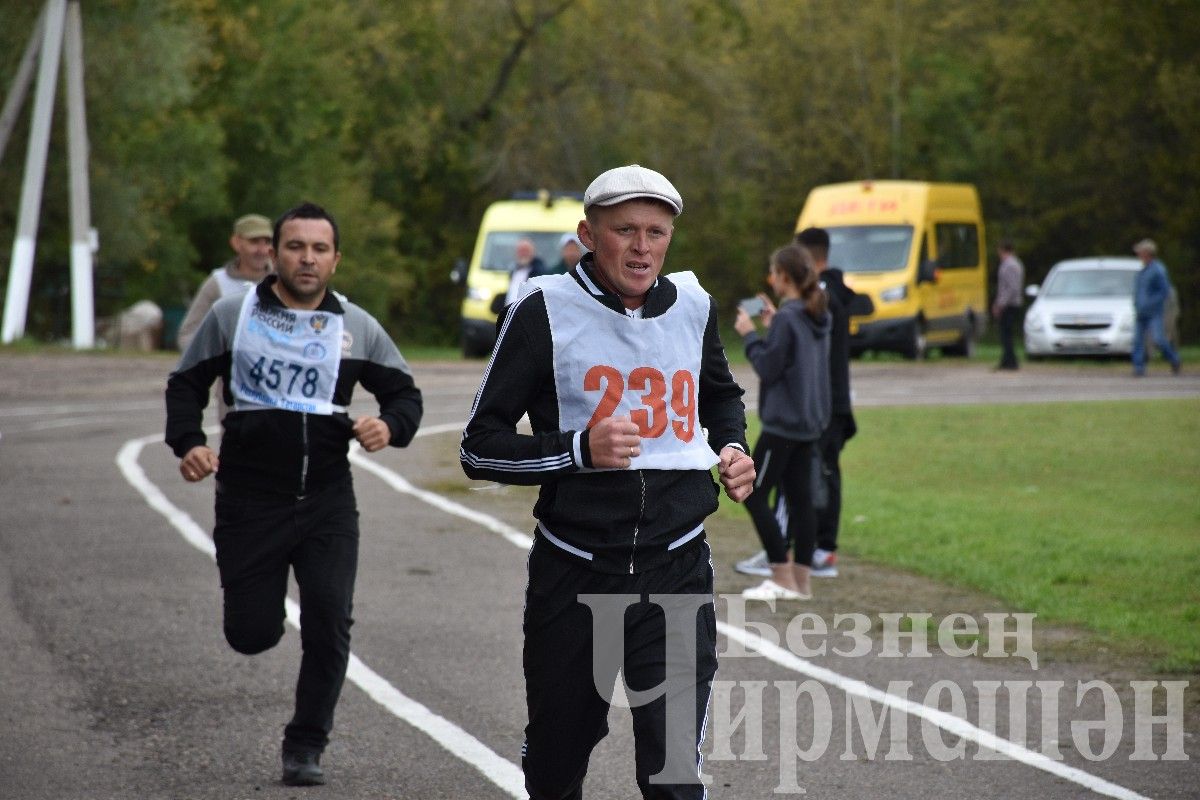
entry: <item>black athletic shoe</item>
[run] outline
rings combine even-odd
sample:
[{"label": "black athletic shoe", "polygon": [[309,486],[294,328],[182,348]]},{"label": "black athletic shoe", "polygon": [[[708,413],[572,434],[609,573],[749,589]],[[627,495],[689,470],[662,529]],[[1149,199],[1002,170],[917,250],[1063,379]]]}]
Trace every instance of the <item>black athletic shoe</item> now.
[{"label": "black athletic shoe", "polygon": [[282,774],[282,782],[289,786],[312,786],[325,784],[325,776],[319,765],[320,754],[304,752],[284,752],[282,756],[283,765]]}]

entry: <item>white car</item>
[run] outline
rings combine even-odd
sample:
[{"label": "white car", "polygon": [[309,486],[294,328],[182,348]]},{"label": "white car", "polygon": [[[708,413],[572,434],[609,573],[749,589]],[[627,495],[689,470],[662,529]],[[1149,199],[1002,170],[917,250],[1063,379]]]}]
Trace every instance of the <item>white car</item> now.
[{"label": "white car", "polygon": [[[1036,298],[1024,318],[1024,341],[1027,357],[1034,358],[1057,355],[1130,355],[1132,348],[1134,325],[1133,293],[1135,279],[1143,264],[1135,257],[1101,256],[1066,260],[1054,265],[1041,286],[1033,285],[1026,288],[1026,295]],[[1168,302],[1165,323],[1168,337],[1176,340],[1178,304],[1173,288]]]}]

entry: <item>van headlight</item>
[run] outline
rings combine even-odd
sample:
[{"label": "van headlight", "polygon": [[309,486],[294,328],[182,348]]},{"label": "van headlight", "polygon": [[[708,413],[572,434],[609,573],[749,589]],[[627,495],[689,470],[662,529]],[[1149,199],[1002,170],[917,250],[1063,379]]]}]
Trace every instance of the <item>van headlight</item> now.
[{"label": "van headlight", "polygon": [[888,302],[895,302],[900,301],[906,298],[908,290],[907,284],[883,290],[880,294],[881,301]]},{"label": "van headlight", "polygon": [[1025,326],[1026,330],[1034,332],[1041,332],[1043,329],[1043,323],[1041,313],[1034,312],[1027,315],[1025,319]]},{"label": "van headlight", "polygon": [[489,299],[486,292],[480,288],[471,286],[467,288],[466,296],[469,300],[482,302]]}]

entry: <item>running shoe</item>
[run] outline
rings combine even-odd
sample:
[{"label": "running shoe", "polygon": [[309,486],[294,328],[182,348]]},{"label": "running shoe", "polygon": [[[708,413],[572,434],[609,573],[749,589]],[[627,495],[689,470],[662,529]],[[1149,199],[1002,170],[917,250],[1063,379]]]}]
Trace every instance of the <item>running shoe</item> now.
[{"label": "running shoe", "polygon": [[740,573],[766,577],[770,577],[772,573],[765,549],[758,552],[758,553],[735,564],[735,570]]},{"label": "running shoe", "polygon": [[759,585],[745,589],[742,593],[743,598],[754,600],[808,600],[812,598],[811,593],[806,594],[795,591],[782,586],[768,578]]},{"label": "running shoe", "polygon": [[836,552],[818,548],[814,550],[812,560],[811,577],[820,577],[831,578],[838,576],[837,560],[837,556]]}]

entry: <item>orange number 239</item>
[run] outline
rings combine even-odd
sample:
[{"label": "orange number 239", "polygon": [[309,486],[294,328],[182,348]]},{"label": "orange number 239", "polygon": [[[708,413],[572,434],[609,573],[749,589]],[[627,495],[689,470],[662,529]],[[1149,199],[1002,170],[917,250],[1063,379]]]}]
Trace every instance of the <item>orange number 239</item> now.
[{"label": "orange number 239", "polygon": [[696,393],[694,376],[688,370],[677,370],[671,378],[670,395],[670,406],[676,418],[669,419],[667,408],[667,380],[660,371],[651,367],[637,367],[630,372],[627,380],[617,368],[606,365],[596,365],[589,369],[584,378],[584,390],[589,392],[604,391],[588,424],[589,429],[602,419],[611,416],[617,409],[627,386],[630,390],[643,392],[640,399],[642,407],[633,409],[630,414],[631,419],[638,427],[640,436],[644,438],[658,438],[666,432],[669,423],[674,435],[683,442],[690,442],[695,433],[696,417]]}]

